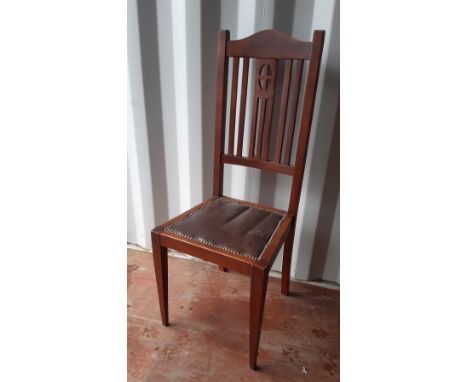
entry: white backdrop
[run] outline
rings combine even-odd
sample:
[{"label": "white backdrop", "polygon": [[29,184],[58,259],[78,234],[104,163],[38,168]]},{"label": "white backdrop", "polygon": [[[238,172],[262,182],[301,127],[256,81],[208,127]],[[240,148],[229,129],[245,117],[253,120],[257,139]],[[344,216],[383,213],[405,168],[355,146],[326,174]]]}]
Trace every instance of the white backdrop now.
[{"label": "white backdrop", "polygon": [[[339,283],[339,21],[339,0],[294,1],[286,0],[174,0],[128,0],[128,242],[151,249],[150,232],[154,226],[200,202],[211,195],[214,134],[214,111],[217,33],[219,29],[230,29],[232,39],[243,38],[259,30],[274,28],[299,39],[310,41],[314,29],[323,29],[327,32],[323,56],[320,82],[298,217],[292,264],[292,276],[299,279],[323,279]],[[290,181],[288,177],[234,166],[225,166],[225,193],[235,197],[287,209]],[[281,254],[272,269],[280,270]]]}]

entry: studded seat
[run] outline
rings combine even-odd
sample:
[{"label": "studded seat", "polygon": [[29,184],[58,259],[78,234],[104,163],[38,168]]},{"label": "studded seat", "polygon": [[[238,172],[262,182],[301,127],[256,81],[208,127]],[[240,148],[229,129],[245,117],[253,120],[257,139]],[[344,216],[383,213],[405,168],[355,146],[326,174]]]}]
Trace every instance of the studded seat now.
[{"label": "studded seat", "polygon": [[257,260],[261,258],[268,243],[286,213],[278,210],[269,209],[250,203],[223,197],[218,197],[205,204],[190,214],[183,217],[165,228],[165,232],[200,242],[213,247]]}]

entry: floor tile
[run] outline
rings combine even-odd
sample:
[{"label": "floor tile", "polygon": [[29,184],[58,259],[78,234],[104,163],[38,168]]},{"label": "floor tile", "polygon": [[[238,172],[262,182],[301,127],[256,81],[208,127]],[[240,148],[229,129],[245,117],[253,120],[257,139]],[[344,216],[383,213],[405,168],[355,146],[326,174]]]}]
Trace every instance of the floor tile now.
[{"label": "floor tile", "polygon": [[258,360],[259,371],[251,371],[248,362],[248,341],[250,281],[248,277],[230,271],[226,273],[220,272],[217,266],[198,261],[169,257],[169,327],[164,327],[161,323],[152,258],[151,254],[142,251],[128,250],[127,308],[128,316],[128,382],[169,381],[339,381],[339,291],[297,282],[291,282],[291,297],[280,294],[280,279],[270,277],[267,294]]}]

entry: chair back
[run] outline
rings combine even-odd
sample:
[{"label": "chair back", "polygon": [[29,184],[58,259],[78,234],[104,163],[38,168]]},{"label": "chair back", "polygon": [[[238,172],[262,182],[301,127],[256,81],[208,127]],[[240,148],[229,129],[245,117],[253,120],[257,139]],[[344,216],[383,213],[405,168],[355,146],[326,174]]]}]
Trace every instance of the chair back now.
[{"label": "chair back", "polygon": [[240,40],[229,40],[229,31],[220,31],[218,43],[218,57],[215,134],[215,146],[213,195],[222,195],[223,173],[224,164],[235,164],[285,174],[293,177],[288,211],[290,215],[296,216],[298,207],[313,113],[325,31],[314,31],[312,42],[306,42],[295,39],[275,30],[265,30]]}]

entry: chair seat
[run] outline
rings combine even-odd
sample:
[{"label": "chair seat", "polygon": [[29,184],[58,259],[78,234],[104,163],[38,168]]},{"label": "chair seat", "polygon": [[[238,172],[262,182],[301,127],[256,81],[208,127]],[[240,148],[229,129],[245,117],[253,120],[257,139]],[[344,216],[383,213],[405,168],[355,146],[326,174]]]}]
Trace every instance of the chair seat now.
[{"label": "chair seat", "polygon": [[200,242],[213,247],[251,258],[255,260],[260,260],[270,240],[287,212],[265,208],[262,206],[225,197],[217,197],[194,211],[164,228],[165,232]]}]

